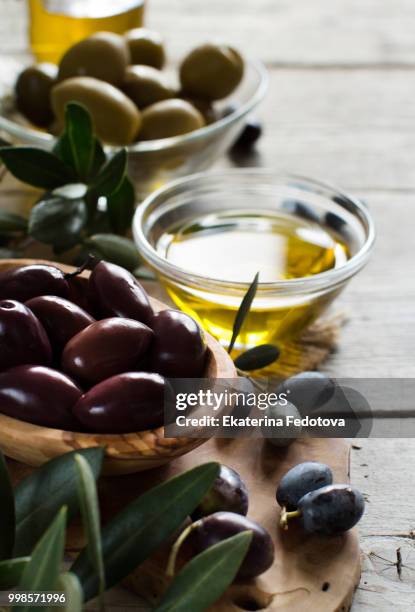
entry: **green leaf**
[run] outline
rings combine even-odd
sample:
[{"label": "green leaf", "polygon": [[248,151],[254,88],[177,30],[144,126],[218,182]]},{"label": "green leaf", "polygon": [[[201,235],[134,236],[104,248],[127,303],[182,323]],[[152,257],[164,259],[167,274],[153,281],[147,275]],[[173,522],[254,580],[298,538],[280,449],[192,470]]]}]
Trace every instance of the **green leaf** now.
[{"label": "green leaf", "polygon": [[107,198],[107,210],[113,232],[123,234],[130,229],[135,208],[135,191],[132,183],[126,175],[118,189]]},{"label": "green leaf", "polygon": [[103,602],[102,598],[105,590],[105,576],[102,552],[100,517],[99,505],[94,475],[87,461],[78,453],[75,457],[79,477],[78,490],[82,519],[83,519],[84,531],[87,535],[87,545],[86,550],[89,556],[90,561],[98,578],[101,608],[103,608]]},{"label": "green leaf", "polygon": [[23,573],[30,560],[29,556],[21,557],[5,560],[0,562],[0,590],[7,590],[15,587],[20,582]]},{"label": "green leaf", "polygon": [[16,540],[14,550],[16,556],[30,554],[34,544],[44,532],[60,507],[65,504],[68,508],[68,518],[71,519],[76,513],[78,509],[78,493],[77,489],[78,477],[74,456],[77,453],[81,455],[88,461],[95,477],[99,476],[102,464],[104,450],[98,447],[74,451],[53,459],[36,470],[18,484],[15,490],[16,520]]},{"label": "green leaf", "polygon": [[15,536],[15,514],[14,493],[7,466],[3,453],[0,450],[0,560],[7,559],[12,556]]},{"label": "green leaf", "polygon": [[[198,466],[163,483],[145,493],[130,504],[107,524],[102,531],[102,540],[107,589],[110,588],[128,575],[154,551],[178,528],[197,505],[205,493],[209,490],[218,474],[219,464],[213,462]],[[80,578],[86,600],[96,595],[98,588],[98,579],[85,550],[80,553],[71,570]]]},{"label": "green leaf", "polygon": [[95,138],[94,145],[94,154],[91,171],[90,172],[90,178],[94,178],[105,163],[107,159],[105,152],[99,140]]},{"label": "green leaf", "polygon": [[270,344],[262,344],[264,345],[259,345],[243,353],[236,358],[234,362],[237,368],[244,371],[248,371],[263,368],[277,361],[280,355],[280,351],[277,346]]},{"label": "green leaf", "polygon": [[91,191],[98,196],[103,196],[108,197],[119,188],[126,174],[127,166],[127,152],[125,148],[118,150],[99,172],[93,181],[90,187]]},{"label": "green leaf", "polygon": [[[58,591],[63,591],[65,594],[66,601],[65,605],[59,607],[59,611],[66,612],[82,612],[83,608],[83,594],[81,585],[76,575],[70,572],[65,572],[59,576],[56,589]],[[49,610],[56,612],[56,606]]]},{"label": "green leaf", "polygon": [[170,585],[154,612],[203,612],[221,596],[228,586],[232,583],[247,552],[252,538],[252,532],[246,531],[229,538],[210,547],[187,563]]},{"label": "green leaf", "polygon": [[64,162],[52,153],[42,149],[28,146],[16,146],[14,147],[6,147],[0,148],[0,157],[9,171],[19,180],[35,187],[46,189],[53,189],[68,182],[73,182],[74,176],[72,172]]},{"label": "green leaf", "polygon": [[19,215],[4,210],[0,210],[0,233],[5,234],[15,233],[20,232],[26,232],[28,223],[26,219]]},{"label": "green leaf", "polygon": [[129,239],[112,234],[95,234],[84,241],[84,244],[100,253],[103,259],[121,266],[131,271],[136,269],[141,263],[137,249],[134,243]]},{"label": "green leaf", "polygon": [[[31,592],[42,591],[52,591],[56,590],[57,583],[60,572],[60,568],[63,558],[65,538],[66,516],[68,510],[64,506],[58,513],[55,519],[36,545],[32,553],[30,561],[24,570],[18,589]],[[30,604],[21,606],[13,606],[13,610],[20,612],[29,612],[32,607]]]},{"label": "green leaf", "polygon": [[257,272],[251,284],[242,300],[234,321],[233,330],[231,341],[228,348],[228,353],[230,354],[234,346],[236,340],[240,332],[245,319],[249,312],[253,301],[256,294],[258,284],[259,272]]},{"label": "green leaf", "polygon": [[29,235],[41,242],[52,245],[64,250],[68,249],[77,244],[81,241],[81,232],[85,225],[87,217],[85,202],[81,199],[75,200],[70,200],[58,197],[53,197],[41,201],[35,205],[31,212],[29,220]]},{"label": "green leaf", "polygon": [[65,130],[68,136],[74,167],[78,177],[85,180],[89,175],[91,168],[95,151],[95,141],[94,137],[91,117],[87,109],[78,103],[71,102],[66,105],[65,112]]}]

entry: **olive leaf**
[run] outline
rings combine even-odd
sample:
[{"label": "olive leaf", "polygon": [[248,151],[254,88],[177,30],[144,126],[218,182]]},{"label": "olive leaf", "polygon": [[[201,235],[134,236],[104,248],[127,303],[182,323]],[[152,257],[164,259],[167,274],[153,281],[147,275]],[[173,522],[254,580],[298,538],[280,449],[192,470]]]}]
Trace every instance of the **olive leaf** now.
[{"label": "olive leaf", "polygon": [[248,371],[263,368],[275,362],[280,357],[280,351],[277,346],[270,344],[262,344],[264,345],[259,345],[239,355],[234,361],[237,368],[244,371]]},{"label": "olive leaf", "polygon": [[[83,594],[81,585],[77,577],[72,572],[66,572],[59,575],[56,590],[65,593],[66,604],[59,606],[59,611],[66,612],[82,612],[83,608]],[[50,609],[56,611],[56,607]]]},{"label": "olive leaf", "polygon": [[[66,518],[67,510],[64,506],[58,513],[50,526],[36,545],[32,553],[31,558],[24,570],[18,586],[19,590],[34,592],[41,591],[55,591],[63,558],[65,538]],[[29,605],[15,606],[12,608],[18,612],[28,612],[32,607],[30,603]]]},{"label": "olive leaf", "polygon": [[253,301],[257,291],[258,284],[259,272],[257,272],[252,282],[242,300],[235,318],[233,326],[233,330],[231,340],[228,349],[228,353],[230,354],[234,346],[236,340],[240,332],[245,319],[249,312]]},{"label": "olive leaf", "polygon": [[141,263],[137,249],[134,243],[130,240],[126,238],[112,234],[95,234],[84,241],[85,246],[92,249],[99,254],[105,260],[121,266],[131,271],[136,269]]},{"label": "olive leaf", "polygon": [[74,200],[58,197],[53,197],[41,201],[35,205],[30,214],[28,231],[30,236],[41,242],[55,246],[63,250],[68,249],[77,244],[80,240],[80,234],[86,222],[87,216],[85,202],[81,199]]},{"label": "olive leaf", "polygon": [[14,552],[16,556],[30,554],[33,546],[48,526],[59,508],[65,504],[68,508],[68,517],[69,521],[78,511],[78,474],[73,456],[77,453],[85,458],[91,468],[95,478],[99,476],[102,464],[104,450],[98,447],[74,451],[53,459],[36,470],[18,484],[15,490],[16,520],[16,537]]},{"label": "olive leaf", "polygon": [[75,459],[79,477],[78,486],[78,491],[80,506],[84,529],[87,535],[87,545],[86,549],[91,563],[98,577],[100,604],[100,608],[103,609],[103,602],[102,598],[105,590],[105,577],[102,550],[100,519],[100,513],[94,474],[85,458],[76,453]]},{"label": "olive leaf", "polygon": [[252,532],[246,531],[229,538],[212,546],[192,559],[185,566],[175,578],[165,593],[155,612],[203,612],[221,596],[228,586],[232,583],[247,552],[252,538]]},{"label": "olive leaf", "polygon": [[0,234],[12,234],[20,232],[25,232],[27,229],[28,221],[23,217],[14,213],[9,212],[4,210],[0,210]]},{"label": "olive leaf", "polygon": [[114,154],[98,173],[90,185],[90,191],[97,197],[103,196],[108,197],[119,188],[126,174],[127,166],[127,152],[125,148],[122,148]]},{"label": "olive leaf", "polygon": [[134,214],[135,204],[135,191],[132,183],[126,175],[124,179],[116,191],[107,197],[107,210],[112,230],[117,233],[125,233],[131,226],[132,219]]},{"label": "olive leaf", "polygon": [[18,179],[32,186],[49,190],[69,182],[73,182],[75,177],[72,170],[60,159],[52,153],[42,149],[28,146],[18,146],[14,147],[0,147],[0,158],[11,173]]},{"label": "olive leaf", "polygon": [[23,572],[30,561],[30,556],[20,557],[12,559],[8,559],[0,562],[0,590],[7,590],[15,587],[21,580]]},{"label": "olive leaf", "polygon": [[0,560],[8,559],[12,554],[15,536],[15,514],[14,493],[7,466],[3,453],[0,450],[0,527]]},{"label": "olive leaf", "polygon": [[[131,503],[105,526],[102,532],[102,542],[107,588],[110,588],[128,575],[169,537],[183,522],[194,509],[205,493],[209,490],[218,474],[220,464],[212,462],[201,465],[168,480],[148,491]],[[71,569],[80,579],[86,600],[95,596],[98,591],[98,578],[85,548],[80,554]]]},{"label": "olive leaf", "polygon": [[72,102],[67,104],[65,108],[65,130],[67,134],[74,168],[78,177],[85,180],[89,175],[91,168],[95,151],[95,141],[94,137],[91,117],[86,108],[79,104]]}]

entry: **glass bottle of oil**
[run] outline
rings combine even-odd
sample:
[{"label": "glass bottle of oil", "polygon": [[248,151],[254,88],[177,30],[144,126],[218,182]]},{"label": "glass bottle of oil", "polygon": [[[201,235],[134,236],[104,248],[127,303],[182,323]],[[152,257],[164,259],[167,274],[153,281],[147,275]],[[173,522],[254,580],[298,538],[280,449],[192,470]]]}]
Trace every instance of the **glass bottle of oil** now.
[{"label": "glass bottle of oil", "polygon": [[[172,227],[158,239],[157,251],[170,262],[186,270],[210,279],[225,281],[225,290],[209,289],[216,284],[207,282],[205,288],[198,285],[173,283],[163,278],[172,300],[183,310],[196,318],[205,329],[220,340],[225,347],[230,342],[234,320],[241,301],[241,294],[231,289],[234,283],[241,282],[249,284],[258,271],[260,275],[260,282],[264,283],[308,277],[343,265],[349,257],[348,247],[338,235],[316,222],[278,212],[235,210],[193,219],[184,225]],[[276,343],[280,346],[291,340],[318,316],[337,294],[336,290],[326,293],[305,294],[300,292],[279,295],[278,291],[262,289],[258,292],[235,346],[240,351],[264,343]]]},{"label": "glass bottle of oil", "polygon": [[65,51],[76,42],[98,31],[110,31],[118,33],[122,33],[129,29],[141,26],[143,22],[144,0],[29,0],[30,18],[30,38],[32,50],[37,60],[42,61],[57,63]]}]

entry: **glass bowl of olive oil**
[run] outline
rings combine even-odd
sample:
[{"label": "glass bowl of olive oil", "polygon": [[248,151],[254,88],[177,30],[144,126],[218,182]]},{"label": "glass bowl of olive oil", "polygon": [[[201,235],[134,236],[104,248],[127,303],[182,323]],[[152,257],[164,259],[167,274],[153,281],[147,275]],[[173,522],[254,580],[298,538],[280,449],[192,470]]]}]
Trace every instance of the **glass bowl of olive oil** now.
[{"label": "glass bowl of olive oil", "polygon": [[373,246],[375,233],[373,221],[365,204],[325,184],[295,175],[280,176],[268,170],[240,169],[217,173],[201,173],[174,181],[150,195],[137,210],[133,225],[135,241],[143,258],[155,272],[175,304],[193,317],[226,347],[230,342],[234,320],[242,299],[255,275],[259,271],[259,282],[256,295],[235,346],[236,353],[263,343],[272,343],[281,347],[292,340],[321,315],[349,281],[367,262]]}]

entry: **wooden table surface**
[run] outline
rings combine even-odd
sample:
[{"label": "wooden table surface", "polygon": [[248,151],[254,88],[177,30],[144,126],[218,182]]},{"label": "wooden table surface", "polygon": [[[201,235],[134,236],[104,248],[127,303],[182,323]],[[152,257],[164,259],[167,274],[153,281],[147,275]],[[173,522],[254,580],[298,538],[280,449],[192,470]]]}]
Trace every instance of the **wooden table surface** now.
[{"label": "wooden table surface", "polygon": [[[414,272],[415,182],[415,3],[410,0],[256,0],[150,0],[146,23],[165,34],[171,56],[175,58],[196,43],[214,38],[221,38],[266,63],[270,72],[270,91],[259,112],[266,130],[255,154],[245,161],[246,165],[268,166],[279,172],[290,171],[326,180],[362,198],[367,202],[376,221],[378,238],[371,262],[346,291],[340,303],[349,317],[338,350],[324,366],[328,372],[339,377],[349,376],[386,378],[415,376],[415,276]],[[353,604],[353,612],[380,611],[410,612],[415,606],[415,439],[355,440],[352,452],[352,480],[367,497],[367,510],[360,529],[364,558],[362,579]],[[24,0],[0,0],[0,76],[25,55],[27,47],[25,4]],[[23,198],[19,184],[8,181],[0,190],[0,206],[12,209],[30,200],[30,194]],[[127,593],[120,606],[118,593],[109,594],[112,610],[137,609],[136,601]],[[403,565],[399,576],[397,564],[399,550]],[[233,163],[228,160],[219,160],[218,166]]]}]

